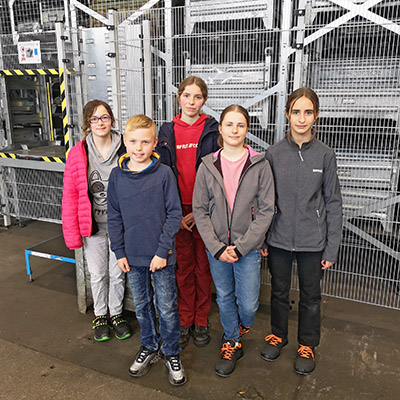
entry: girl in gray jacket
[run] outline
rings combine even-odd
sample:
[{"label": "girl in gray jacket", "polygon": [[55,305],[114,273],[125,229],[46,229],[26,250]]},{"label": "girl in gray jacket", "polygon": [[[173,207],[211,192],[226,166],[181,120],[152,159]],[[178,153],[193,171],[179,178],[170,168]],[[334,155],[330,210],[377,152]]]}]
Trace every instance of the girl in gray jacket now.
[{"label": "girl in gray jacket", "polygon": [[222,113],[219,125],[219,144],[222,149],[203,158],[197,174],[193,198],[193,211],[196,224],[207,249],[211,272],[217,291],[217,302],[219,307],[221,323],[224,329],[221,351],[221,358],[216,365],[216,374],[223,377],[231,375],[237,362],[243,355],[241,336],[249,331],[257,310],[260,284],[260,249],[264,244],[266,232],[272,220],[274,205],[274,186],[272,174],[269,164],[262,155],[255,152],[251,147],[244,144],[249,125],[249,115],[243,107],[236,105],[228,106]]},{"label": "girl in gray jacket", "polygon": [[319,103],[317,95],[310,88],[302,88],[295,91],[289,96],[286,106],[286,116],[289,122],[289,131],[284,139],[268,148],[266,157],[270,164],[274,175],[276,195],[275,215],[267,237],[268,251],[262,251],[263,256],[268,255],[268,263],[272,278],[271,301],[271,323],[272,333],[266,336],[266,344],[261,353],[262,358],[268,361],[274,361],[278,359],[281,350],[288,342],[289,295],[291,280],[292,263],[296,258],[300,287],[300,295],[298,325],[298,338],[299,346],[294,368],[298,374],[310,374],[314,369],[315,349],[320,339],[320,307],[321,299],[320,280],[324,270],[330,268],[336,261],[341,238],[342,224],[342,202],[337,172],[335,152],[316,138],[313,126],[319,115]]}]

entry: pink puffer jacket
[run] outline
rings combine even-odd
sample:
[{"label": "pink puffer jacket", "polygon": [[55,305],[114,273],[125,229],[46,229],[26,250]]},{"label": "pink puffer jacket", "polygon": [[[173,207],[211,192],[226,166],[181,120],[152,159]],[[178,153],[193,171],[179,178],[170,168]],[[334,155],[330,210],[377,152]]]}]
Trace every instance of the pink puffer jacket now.
[{"label": "pink puffer jacket", "polygon": [[68,248],[72,249],[76,249],[83,246],[82,237],[90,237],[92,233],[92,208],[88,193],[87,164],[87,157],[84,145],[85,139],[76,144],[69,152],[64,173],[62,208],[62,226],[65,243]]}]

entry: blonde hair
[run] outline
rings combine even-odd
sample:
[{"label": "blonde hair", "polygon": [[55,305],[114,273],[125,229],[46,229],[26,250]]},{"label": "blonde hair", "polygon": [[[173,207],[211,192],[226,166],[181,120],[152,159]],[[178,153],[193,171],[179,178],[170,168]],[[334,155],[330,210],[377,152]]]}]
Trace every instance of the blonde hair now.
[{"label": "blonde hair", "polygon": [[141,114],[137,114],[139,115],[132,116],[127,122],[125,126],[124,133],[133,131],[139,129],[144,128],[148,128],[153,130],[154,134],[154,140],[157,136],[156,126],[153,120],[145,115]]}]

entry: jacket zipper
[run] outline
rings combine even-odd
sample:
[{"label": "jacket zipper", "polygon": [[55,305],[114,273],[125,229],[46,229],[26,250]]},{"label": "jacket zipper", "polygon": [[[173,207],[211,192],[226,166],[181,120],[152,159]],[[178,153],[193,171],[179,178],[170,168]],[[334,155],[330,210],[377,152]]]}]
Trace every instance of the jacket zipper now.
[{"label": "jacket zipper", "polygon": [[[242,175],[237,188],[233,205],[231,214],[230,215],[230,221],[229,218],[229,212],[227,213],[228,225],[228,242],[230,246],[231,244],[231,227],[233,219],[233,213],[235,209],[235,205],[237,196],[241,182],[243,181],[244,177],[249,169],[256,164],[251,163],[247,168]],[[225,196],[226,203],[227,207],[228,212],[229,210],[229,205]]]}]

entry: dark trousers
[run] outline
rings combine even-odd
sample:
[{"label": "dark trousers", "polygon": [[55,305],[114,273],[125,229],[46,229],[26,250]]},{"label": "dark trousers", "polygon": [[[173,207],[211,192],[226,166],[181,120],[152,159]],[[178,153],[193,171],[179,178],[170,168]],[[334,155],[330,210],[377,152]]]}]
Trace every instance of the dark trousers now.
[{"label": "dark trousers", "polygon": [[[211,274],[205,246],[196,227],[194,227],[192,233],[181,228],[176,237],[177,265],[176,277],[178,288],[178,308],[181,326],[192,326],[193,324],[203,326],[207,326],[208,322],[207,318],[211,307]],[[192,211],[192,206],[183,205],[183,215],[186,215]]]},{"label": "dark trousers", "polygon": [[289,303],[289,295],[291,284],[292,265],[295,258],[297,261],[297,267],[299,279],[300,291],[300,299],[298,313],[298,343],[310,346],[318,346],[320,339],[320,310],[321,296],[320,281],[323,275],[321,262],[322,252],[293,252],[269,246],[268,264],[272,277],[271,300],[271,323],[272,333],[277,336],[283,338],[287,338],[288,332],[288,322],[290,306]]}]

